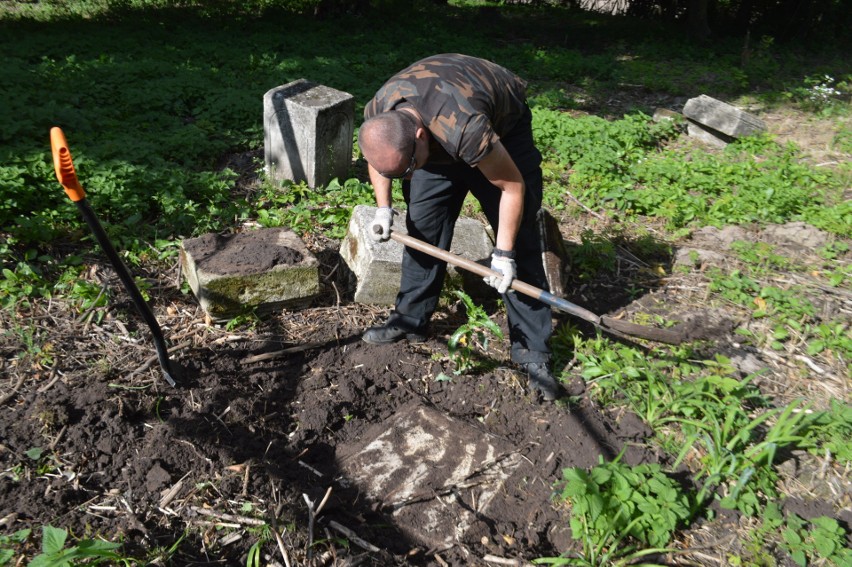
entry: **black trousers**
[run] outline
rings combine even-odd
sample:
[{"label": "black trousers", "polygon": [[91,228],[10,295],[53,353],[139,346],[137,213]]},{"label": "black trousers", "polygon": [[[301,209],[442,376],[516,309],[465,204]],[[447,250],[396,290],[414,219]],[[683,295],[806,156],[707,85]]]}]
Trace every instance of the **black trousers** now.
[{"label": "black trousers", "polygon": [[[499,230],[499,207],[501,191],[489,182],[479,170],[461,162],[447,165],[428,165],[415,171],[410,181],[404,182],[403,188],[407,209],[406,225],[410,235],[445,250],[450,249],[455,223],[459,216],[467,193],[471,192],[480,203],[483,211],[495,232]],[[518,279],[538,287],[547,288],[541,255],[541,246],[535,222],[542,200],[541,155],[533,143],[529,110],[526,117],[501,141],[523,176],[525,182],[524,213],[516,242]],[[388,325],[408,330],[418,330],[426,326],[436,308],[446,272],[446,262],[406,247],[403,255],[401,285]],[[549,341],[552,325],[550,307],[537,300],[511,291],[502,296],[507,309],[512,358],[516,363],[547,362],[550,356]]]}]

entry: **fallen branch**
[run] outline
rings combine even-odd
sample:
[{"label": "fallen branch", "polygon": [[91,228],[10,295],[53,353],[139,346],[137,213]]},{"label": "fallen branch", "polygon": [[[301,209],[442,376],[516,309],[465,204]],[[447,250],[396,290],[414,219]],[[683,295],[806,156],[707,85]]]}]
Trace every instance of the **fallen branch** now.
[{"label": "fallen branch", "polygon": [[24,380],[25,374],[20,374],[16,383],[9,392],[0,397],[0,405],[4,404],[7,401],[13,397],[22,384]]},{"label": "fallen branch", "polygon": [[525,567],[533,564],[528,563],[515,559],[509,559],[496,556],[492,555],[484,555],[483,560],[490,563],[494,563],[502,565],[514,566],[519,567]]},{"label": "fallen branch", "polygon": [[308,525],[308,563],[311,562],[313,543],[313,537],[316,517],[321,511],[327,502],[332,492],[332,488],[330,485],[318,507],[314,510],[314,502],[310,500],[307,494],[303,494],[303,498],[308,506],[308,516],[309,520]]},{"label": "fallen branch", "polygon": [[379,548],[360,538],[351,530],[333,520],[329,521],[329,526],[336,531],[342,534],[353,543],[366,550],[376,553],[381,551]]},{"label": "fallen branch", "polygon": [[195,512],[201,515],[218,519],[227,522],[231,522],[244,525],[261,526],[267,524],[264,520],[220,512],[196,506],[191,506],[190,509]]},{"label": "fallen branch", "polygon": [[43,393],[49,390],[56,382],[60,378],[61,374],[60,374],[57,369],[55,365],[51,370],[50,379],[47,384],[40,387],[37,391],[39,393]]},{"label": "fallen branch", "polygon": [[[144,372],[159,360],[158,355],[152,355],[142,363],[139,367],[129,374],[127,378],[130,379]],[[170,355],[171,354],[178,351],[192,346],[192,341],[188,341],[167,349]]]},{"label": "fallen branch", "polygon": [[273,514],[272,522],[273,528],[272,532],[275,538],[276,542],[284,560],[286,567],[292,567],[289,559],[289,555],[286,548],[285,548],[283,539],[280,534],[277,525],[277,520]]},{"label": "fallen branch", "polygon": [[[264,554],[264,558],[268,563],[274,567],[282,567],[281,564],[274,560],[274,558],[269,554]],[[289,563],[287,563],[287,567],[290,567]]]},{"label": "fallen branch", "polygon": [[573,195],[570,191],[564,190],[565,193],[569,198],[594,217],[600,220],[609,220],[608,218],[597,213],[588,207]]},{"label": "fallen branch", "polygon": [[191,473],[186,473],[182,478],[177,481],[161,499],[159,503],[159,508],[166,508],[174,499],[178,494],[182,488],[184,481]]},{"label": "fallen branch", "polygon": [[327,344],[327,342],[315,342],[280,350],[247,357],[242,360],[242,364],[248,364],[270,360],[289,354],[299,353],[308,350],[321,347]]}]

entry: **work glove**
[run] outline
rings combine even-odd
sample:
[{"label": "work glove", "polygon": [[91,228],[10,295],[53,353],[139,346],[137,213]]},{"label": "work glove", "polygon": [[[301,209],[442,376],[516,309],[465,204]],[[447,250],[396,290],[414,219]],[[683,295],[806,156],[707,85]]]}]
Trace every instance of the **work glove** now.
[{"label": "work glove", "polygon": [[390,237],[390,230],[393,220],[393,209],[390,207],[381,207],[377,209],[373,222],[371,223],[369,232],[372,239],[377,242],[382,242],[387,241]]},{"label": "work glove", "polygon": [[503,256],[499,256],[496,254],[492,254],[491,269],[503,275],[501,276],[489,276],[483,279],[487,284],[495,288],[501,294],[505,294],[510,287],[517,274],[516,264],[514,259]]}]

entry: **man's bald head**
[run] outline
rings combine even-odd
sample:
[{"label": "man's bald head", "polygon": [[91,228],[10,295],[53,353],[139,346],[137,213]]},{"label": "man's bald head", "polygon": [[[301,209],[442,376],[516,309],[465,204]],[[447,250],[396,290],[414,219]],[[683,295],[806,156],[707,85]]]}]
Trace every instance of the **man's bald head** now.
[{"label": "man's bald head", "polygon": [[358,141],[363,155],[372,166],[381,171],[390,171],[397,169],[401,159],[408,159],[411,153],[417,130],[417,123],[415,118],[409,113],[402,111],[390,111],[373,117],[365,121],[359,130]]}]

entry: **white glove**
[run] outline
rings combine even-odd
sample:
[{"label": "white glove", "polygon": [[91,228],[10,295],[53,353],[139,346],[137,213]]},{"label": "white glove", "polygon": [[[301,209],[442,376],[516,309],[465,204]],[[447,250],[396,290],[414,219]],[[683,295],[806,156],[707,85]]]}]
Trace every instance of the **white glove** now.
[{"label": "white glove", "polygon": [[502,277],[498,276],[489,276],[484,279],[487,284],[495,288],[501,294],[505,294],[510,287],[517,274],[516,265],[514,259],[502,256],[492,254],[491,269],[502,274]]},{"label": "white glove", "polygon": [[377,209],[373,222],[370,227],[370,235],[373,240],[377,242],[382,242],[387,241],[390,237],[390,230],[393,220],[393,209],[390,207],[381,207]]}]

